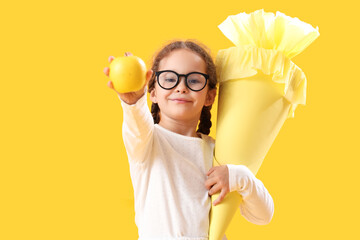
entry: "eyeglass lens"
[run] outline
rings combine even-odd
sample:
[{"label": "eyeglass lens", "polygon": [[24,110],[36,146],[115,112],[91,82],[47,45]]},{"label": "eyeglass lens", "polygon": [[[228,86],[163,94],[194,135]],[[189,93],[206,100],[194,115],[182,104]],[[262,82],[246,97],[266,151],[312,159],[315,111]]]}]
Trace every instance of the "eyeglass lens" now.
[{"label": "eyeglass lens", "polygon": [[[193,74],[188,75],[186,81],[187,81],[187,85],[191,90],[195,90],[196,91],[202,89],[206,83],[206,78],[201,74],[195,73],[191,73]],[[176,85],[178,81],[178,77],[175,73],[171,72],[162,72],[159,76],[159,82],[160,86],[166,89],[170,89],[174,87]]]}]

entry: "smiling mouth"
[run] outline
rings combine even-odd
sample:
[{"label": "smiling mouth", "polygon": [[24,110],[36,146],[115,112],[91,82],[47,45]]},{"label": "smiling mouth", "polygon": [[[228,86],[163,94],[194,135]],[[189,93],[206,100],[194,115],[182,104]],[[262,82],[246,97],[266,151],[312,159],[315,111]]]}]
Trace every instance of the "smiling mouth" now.
[{"label": "smiling mouth", "polygon": [[170,100],[178,103],[189,103],[192,102],[184,99],[183,99],[172,99]]}]

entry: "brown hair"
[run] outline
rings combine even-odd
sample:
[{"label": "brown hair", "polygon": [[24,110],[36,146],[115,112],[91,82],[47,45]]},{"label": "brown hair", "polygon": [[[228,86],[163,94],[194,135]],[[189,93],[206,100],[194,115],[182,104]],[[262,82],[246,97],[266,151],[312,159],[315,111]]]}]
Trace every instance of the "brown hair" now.
[{"label": "brown hair", "polygon": [[[216,77],[216,68],[211,56],[210,56],[208,48],[204,45],[200,43],[196,42],[192,40],[188,40],[182,41],[177,40],[171,42],[161,49],[156,55],[153,60],[152,68],[153,74],[150,79],[148,85],[148,90],[149,94],[155,87],[156,79],[155,72],[159,70],[159,65],[161,60],[174,50],[181,49],[187,49],[192,51],[200,56],[204,61],[206,65],[206,72],[209,76],[208,83],[209,89],[216,89],[217,80]],[[210,129],[212,125],[211,118],[211,112],[210,112],[212,105],[208,106],[204,106],[201,113],[199,126],[197,131],[206,135],[210,134]],[[160,123],[160,114],[159,116],[160,109],[157,103],[152,103],[151,110],[152,115],[155,123]]]}]

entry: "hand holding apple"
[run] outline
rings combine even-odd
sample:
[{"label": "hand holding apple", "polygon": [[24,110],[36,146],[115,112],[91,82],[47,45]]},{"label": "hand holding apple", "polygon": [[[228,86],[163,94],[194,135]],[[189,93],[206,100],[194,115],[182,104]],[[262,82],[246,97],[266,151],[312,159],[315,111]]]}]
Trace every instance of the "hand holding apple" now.
[{"label": "hand holding apple", "polygon": [[117,57],[110,63],[109,70],[109,78],[113,83],[116,90],[121,93],[134,92],[140,90],[143,86],[146,80],[146,66],[143,60],[136,56],[130,55],[125,56]]},{"label": "hand holding apple", "polygon": [[[146,71],[146,67],[144,62],[139,58],[132,55],[131,53],[127,52],[124,57],[120,57],[116,58],[112,56],[109,57],[110,67],[105,67],[104,70],[105,75],[109,77],[108,87],[112,89],[119,95],[122,100],[129,104],[135,104],[139,98],[143,96],[145,88],[152,74],[152,70]],[[114,62],[117,58],[118,60]]]}]

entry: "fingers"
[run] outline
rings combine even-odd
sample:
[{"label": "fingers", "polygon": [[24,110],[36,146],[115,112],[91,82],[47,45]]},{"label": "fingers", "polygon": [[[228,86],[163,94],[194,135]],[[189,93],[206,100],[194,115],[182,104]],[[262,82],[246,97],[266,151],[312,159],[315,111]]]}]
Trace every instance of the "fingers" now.
[{"label": "fingers", "polygon": [[105,67],[103,71],[106,76],[109,76],[109,69],[110,71],[109,67]]},{"label": "fingers", "polygon": [[206,175],[209,176],[212,172],[216,170],[216,167],[212,167],[207,173]]},{"label": "fingers", "polygon": [[[103,70],[104,74],[109,77],[109,71],[110,71],[109,67],[105,67]],[[113,56],[109,56],[108,60],[110,64],[112,62],[115,57]]]},{"label": "fingers", "polygon": [[146,81],[145,86],[147,86],[150,79],[153,74],[153,71],[152,70],[148,70],[146,74]]},{"label": "fingers", "polygon": [[112,61],[112,60],[116,57],[112,56],[109,56],[108,60],[110,64]]},{"label": "fingers", "polygon": [[[104,74],[108,77],[109,77],[110,68],[109,67],[105,67],[103,70]],[[109,81],[107,84],[108,87],[112,89],[114,89],[114,87],[112,81]],[[109,56],[108,60],[110,64],[115,58],[114,56]],[[130,52],[125,52],[125,56],[132,56],[134,55]],[[152,72],[150,69],[151,73],[146,73],[150,75],[149,79],[150,79]]]},{"label": "fingers", "polygon": [[222,202],[222,201],[225,197],[227,193],[225,189],[223,188],[221,191],[220,195],[219,196],[213,203],[214,207],[215,206],[220,203]]},{"label": "fingers", "polygon": [[[109,67],[105,67],[103,71],[106,76],[109,76],[109,71],[110,71]],[[109,56],[108,58],[108,62],[110,63],[116,58],[113,56]],[[132,56],[133,54],[129,52],[125,52],[125,56]]]},{"label": "fingers", "polygon": [[109,81],[107,84],[108,87],[112,89],[114,89],[114,87],[112,81]]},{"label": "fingers", "polygon": [[153,73],[153,71],[152,70],[148,70],[146,74],[146,78],[148,82],[149,81]]},{"label": "fingers", "polygon": [[[105,75],[108,77],[109,77],[109,67],[105,67],[104,70]],[[112,81],[108,81],[107,86],[112,89],[114,89],[114,87]]]},{"label": "fingers", "polygon": [[218,198],[214,201],[214,206],[218,204],[224,199],[226,195],[229,191],[228,176],[228,170],[227,166],[217,166],[210,169],[207,174],[208,178],[205,182],[205,187],[209,190],[208,193],[211,196],[216,193],[220,192],[220,194]]},{"label": "fingers", "polygon": [[[103,71],[106,76],[109,77],[110,68],[109,67],[105,67]],[[114,87],[112,81],[109,81],[107,84],[108,87],[112,89],[114,89]],[[115,58],[114,56],[109,56],[108,60],[110,64]]]},{"label": "fingers", "polygon": [[218,184],[213,185],[209,191],[208,193],[210,196],[214,194],[215,194],[221,190],[222,190],[222,185],[217,183]]},{"label": "fingers", "polygon": [[218,179],[216,178],[208,178],[205,182],[205,186],[207,190],[211,190],[210,189],[213,185],[217,183]]}]

